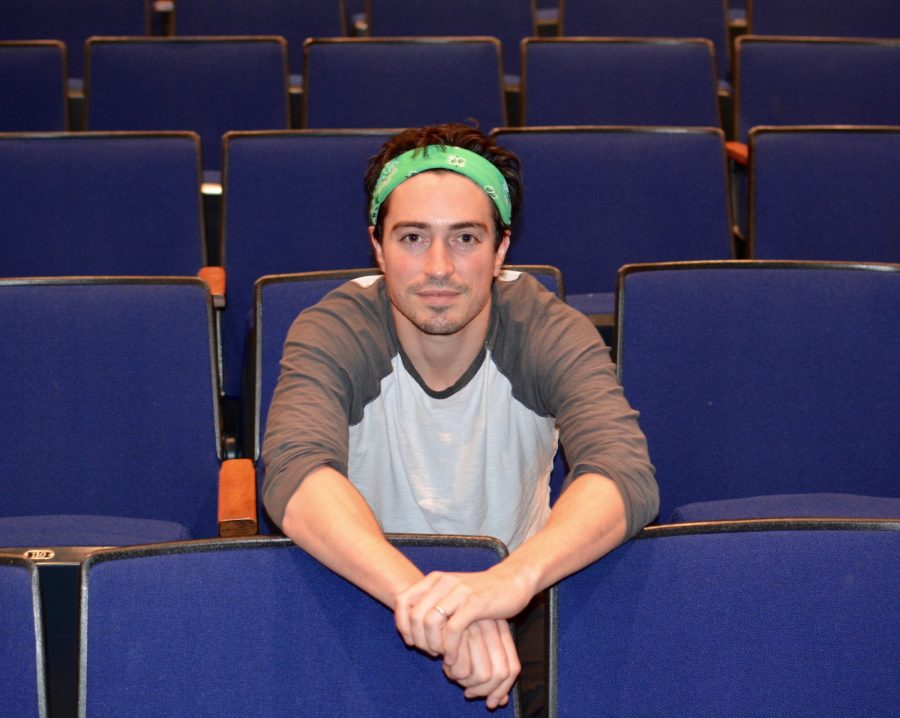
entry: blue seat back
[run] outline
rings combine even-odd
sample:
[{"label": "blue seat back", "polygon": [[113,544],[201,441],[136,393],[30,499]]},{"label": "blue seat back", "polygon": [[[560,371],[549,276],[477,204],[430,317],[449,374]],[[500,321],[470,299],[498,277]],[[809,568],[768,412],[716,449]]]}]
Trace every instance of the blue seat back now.
[{"label": "blue seat back", "polygon": [[94,38],[87,43],[86,128],[94,130],[193,130],[201,136],[204,169],[215,171],[220,168],[220,150],[223,134],[233,130],[287,129],[289,121],[287,91],[288,78],[286,41],[281,37],[183,38]]},{"label": "blue seat back", "polygon": [[523,44],[523,83],[521,99],[521,122],[528,126],[562,125],[627,125],[720,126],[712,42],[707,40],[682,39],[538,38],[525,40]]},{"label": "blue seat back", "polygon": [[855,0],[850,6],[847,0],[753,0],[749,7],[748,24],[749,31],[755,35],[836,37],[869,37],[892,38],[900,37],[900,10],[894,0]]},{"label": "blue seat back", "polygon": [[897,197],[900,186],[900,128],[757,128],[751,132],[750,208],[750,247],[754,257],[889,262],[900,262],[900,241],[896,229],[900,224],[900,202]]},{"label": "blue seat back", "polygon": [[897,428],[900,424],[900,402],[895,401],[900,379],[900,266],[785,262],[722,262],[624,267],[618,283],[618,370],[627,398],[638,412],[660,488],[660,521],[667,521],[676,507],[695,502],[773,494],[838,493],[900,497],[896,468],[900,458]]},{"label": "blue seat back", "polygon": [[251,3],[244,0],[183,0],[175,6],[174,23],[175,34],[189,36],[232,35],[281,35],[287,40],[291,72],[302,75],[303,43],[307,37],[338,37],[346,35],[341,4],[338,0],[255,0]]},{"label": "blue seat back", "polygon": [[37,132],[42,131],[65,131],[68,127],[68,116],[66,104],[66,46],[58,41],[7,42],[0,42],[0,132],[19,131]]},{"label": "blue seat back", "polygon": [[762,125],[900,125],[900,40],[777,38],[744,36],[737,39],[735,118],[735,137],[746,143],[750,129]]},{"label": "blue seat back", "polygon": [[84,77],[83,48],[87,39],[92,36],[140,36],[148,33],[147,0],[80,0],[76,3],[69,0],[0,0],[0,15],[3,19],[3,39],[54,39],[65,43],[68,50],[68,69],[70,78],[80,78]]},{"label": "blue seat back", "polygon": [[704,524],[674,533],[664,527],[651,530],[558,585],[552,639],[556,646],[550,717],[606,715],[744,716],[893,715],[900,697],[896,668],[900,661],[900,561],[900,523],[845,525],[827,522],[746,524]]},{"label": "blue seat back", "polygon": [[519,76],[520,44],[522,39],[536,35],[532,8],[533,0],[457,0],[452,3],[430,2],[425,3],[406,0],[367,0],[367,15],[370,36],[489,36],[498,38],[502,45],[504,73],[508,76]]},{"label": "blue seat back", "polygon": [[658,0],[654,2],[635,2],[631,0],[566,0],[563,4],[562,24],[563,34],[570,36],[633,37],[673,37],[706,38],[714,43],[718,76],[723,80],[729,78],[730,70],[726,4],[725,0]]},{"label": "blue seat back", "polygon": [[305,46],[304,126],[310,128],[391,128],[476,120],[485,131],[506,124],[502,85],[500,43],[496,38],[444,38],[391,39],[363,38],[309,40]]},{"label": "blue seat back", "polygon": [[[103,715],[156,716],[163,714],[194,715],[328,715],[380,717],[484,715],[484,703],[465,700],[461,689],[444,678],[439,661],[407,648],[398,635],[390,611],[282,537],[277,539],[188,543],[141,551],[99,552],[85,562],[82,583],[82,703],[87,717]],[[502,545],[492,539],[431,537],[395,537],[395,545],[423,570],[481,571],[498,562],[503,554]],[[516,715],[512,704],[497,715]]]},{"label": "blue seat back", "polygon": [[525,201],[514,232],[509,258],[513,263],[544,263],[559,267],[565,277],[567,298],[576,303],[578,294],[614,292],[617,269],[625,263],[710,258],[729,259],[732,255],[724,144],[724,138],[718,129],[581,128],[507,129],[494,133],[497,143],[519,155],[523,169]]},{"label": "blue seat back", "polygon": [[48,714],[42,641],[43,625],[37,571],[36,567],[26,560],[0,555],[0,714],[7,716],[32,716],[38,718],[46,718]]},{"label": "blue seat back", "polygon": [[0,475],[6,477],[0,486],[2,513],[7,516],[78,514],[168,520],[187,527],[195,537],[217,535],[217,477],[219,436],[211,303],[207,288],[199,279],[72,278],[36,280],[0,280],[0,365],[4,370],[4,388],[0,395],[0,411],[5,421],[0,437]]},{"label": "blue seat back", "polygon": [[362,181],[367,159],[375,154],[392,133],[373,131],[298,131],[294,132],[233,133],[225,137],[224,207],[223,212],[223,262],[228,272],[228,302],[223,318],[223,353],[226,393],[235,396],[240,393],[241,362],[252,304],[254,282],[263,275],[375,266],[366,229],[366,199]]},{"label": "blue seat back", "polygon": [[4,276],[98,275],[193,275],[206,263],[200,193],[200,150],[198,137],[192,133],[124,134],[73,133],[53,135],[0,135],[0,212],[4,224],[0,247],[0,273]]}]

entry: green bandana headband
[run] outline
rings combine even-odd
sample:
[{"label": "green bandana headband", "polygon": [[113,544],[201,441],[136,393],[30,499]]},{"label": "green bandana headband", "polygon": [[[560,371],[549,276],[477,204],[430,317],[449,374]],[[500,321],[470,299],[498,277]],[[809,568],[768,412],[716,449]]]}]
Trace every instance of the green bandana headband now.
[{"label": "green bandana headband", "polygon": [[400,155],[385,164],[373,193],[369,212],[371,224],[375,225],[381,205],[394,189],[406,180],[421,172],[432,169],[441,169],[453,171],[466,176],[480,186],[497,206],[502,223],[508,227],[511,222],[511,205],[508,186],[502,174],[490,161],[475,153],[459,147],[436,145],[430,145],[424,148],[415,148]]}]

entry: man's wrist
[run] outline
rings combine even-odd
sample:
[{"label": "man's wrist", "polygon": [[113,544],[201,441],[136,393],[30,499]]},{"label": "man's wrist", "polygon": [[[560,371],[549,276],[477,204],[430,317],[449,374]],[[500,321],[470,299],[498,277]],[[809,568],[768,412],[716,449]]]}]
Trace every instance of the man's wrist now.
[{"label": "man's wrist", "polygon": [[539,567],[529,562],[520,562],[514,553],[488,570],[496,575],[518,595],[524,597],[527,602],[541,590],[540,585],[541,576]]}]

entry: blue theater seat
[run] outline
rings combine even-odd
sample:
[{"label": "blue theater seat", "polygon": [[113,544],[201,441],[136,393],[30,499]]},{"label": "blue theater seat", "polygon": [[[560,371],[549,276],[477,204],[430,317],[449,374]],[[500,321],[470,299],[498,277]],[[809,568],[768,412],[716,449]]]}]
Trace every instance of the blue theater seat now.
[{"label": "blue theater seat", "polygon": [[0,132],[20,131],[24,132],[61,131],[68,129],[68,117],[66,101],[66,46],[58,41],[1,41],[0,46]]},{"label": "blue theater seat", "polygon": [[0,242],[0,276],[111,275],[195,275],[207,264],[200,193],[200,139],[193,133],[90,133],[0,134],[0,213],[3,217],[3,233]]},{"label": "blue theater seat", "polygon": [[525,126],[582,125],[720,126],[713,47],[712,41],[700,39],[548,38],[527,39],[522,43],[523,71],[520,118]]},{"label": "blue theater seat", "polygon": [[523,163],[524,192],[527,199],[514,229],[509,258],[512,263],[548,263],[561,269],[565,278],[567,301],[602,325],[611,326],[614,312],[614,294],[617,269],[625,263],[695,259],[727,259],[733,256],[727,189],[724,138],[720,129],[691,129],[624,127],[506,128],[493,133],[497,143],[517,154]]},{"label": "blue theater seat", "polygon": [[221,139],[227,131],[243,130],[287,129],[289,125],[287,47],[284,38],[269,36],[242,36],[238,37],[118,38],[93,38],[87,42],[87,82],[85,104],[85,127],[90,130],[188,130],[197,132],[201,139],[204,169],[213,173],[221,170]]},{"label": "blue theater seat", "polygon": [[551,717],[618,716],[691,716],[697,718],[780,716],[894,716],[900,696],[896,667],[900,664],[900,561],[900,522],[767,522],[732,522],[651,528],[584,570],[562,581],[551,596],[552,628]]},{"label": "blue theater seat", "polygon": [[900,238],[894,228],[900,225],[900,203],[896,197],[900,184],[900,127],[820,127],[758,127],[750,132],[750,223],[749,246],[752,257],[759,258],[900,262]]},{"label": "blue theater seat", "polygon": [[46,718],[48,709],[46,692],[44,657],[42,642],[43,625],[37,569],[25,560],[0,554],[0,714],[7,716]]},{"label": "blue theater seat", "polygon": [[[126,715],[136,718],[164,715],[195,716],[252,715],[355,716],[394,718],[430,716],[484,716],[484,702],[465,700],[461,689],[444,678],[440,661],[407,648],[398,634],[390,611],[282,537],[256,540],[195,542],[135,550],[97,552],[85,562],[82,579],[81,702],[84,716]],[[479,571],[497,563],[506,552],[497,540],[474,537],[396,536],[388,538],[422,570]],[[511,703],[493,715],[519,715],[515,691]]]},{"label": "blue theater seat", "polygon": [[495,38],[430,37],[426,38],[382,38],[310,39],[304,47],[306,69],[303,121],[306,128],[393,128],[475,120],[484,131],[506,124],[502,79],[500,42]]},{"label": "blue theater seat", "polygon": [[715,47],[717,74],[720,80],[727,82],[730,77],[730,51],[727,33],[727,13],[725,0],[654,0],[639,2],[632,0],[565,0],[562,4],[562,34],[570,36],[630,37],[663,37],[704,38],[712,41]]},{"label": "blue theater seat", "polygon": [[812,509],[821,517],[859,516],[899,517],[900,489],[895,469],[900,457],[900,402],[896,402],[900,378],[900,265],[775,261],[634,265],[621,269],[618,292],[618,370],[627,398],[639,413],[660,488],[660,521],[808,515]]},{"label": "blue theater seat", "polygon": [[[247,469],[250,462],[224,463],[221,476],[224,492],[220,495],[220,436],[212,303],[207,287],[199,278],[104,278],[0,279],[0,365],[6,368],[0,402],[5,427],[0,437],[0,474],[6,477],[1,488],[0,547],[129,545],[232,533],[255,525],[255,496],[249,499],[251,514],[232,524],[226,511],[232,469]],[[252,490],[254,477],[247,474],[243,482]]]}]

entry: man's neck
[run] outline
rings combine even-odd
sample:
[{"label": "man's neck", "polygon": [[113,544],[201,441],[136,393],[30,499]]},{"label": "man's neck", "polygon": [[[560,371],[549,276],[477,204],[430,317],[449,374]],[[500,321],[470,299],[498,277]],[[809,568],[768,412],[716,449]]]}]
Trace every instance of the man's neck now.
[{"label": "man's neck", "polygon": [[486,340],[491,314],[491,303],[484,310],[464,328],[454,334],[446,335],[432,335],[424,333],[393,307],[392,312],[398,339],[404,351],[427,387],[433,391],[442,391],[452,386],[460,379],[480,353]]}]

